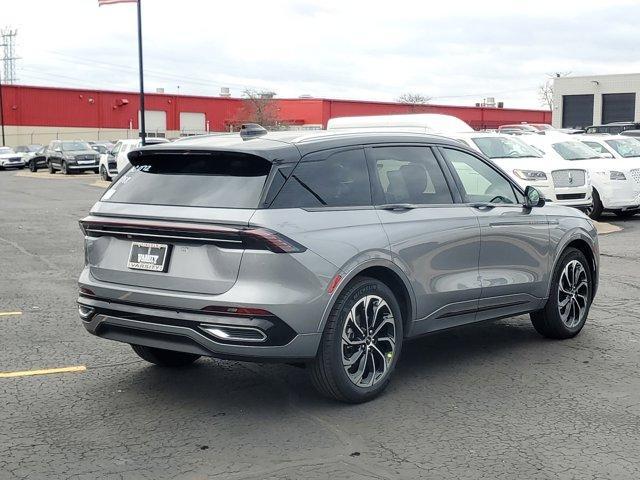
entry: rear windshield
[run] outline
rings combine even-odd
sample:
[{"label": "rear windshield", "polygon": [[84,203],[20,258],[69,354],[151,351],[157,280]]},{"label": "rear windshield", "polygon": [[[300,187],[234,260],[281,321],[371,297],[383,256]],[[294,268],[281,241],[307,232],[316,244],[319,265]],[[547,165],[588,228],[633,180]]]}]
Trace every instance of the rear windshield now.
[{"label": "rear windshield", "polygon": [[270,162],[258,156],[232,152],[215,152],[197,153],[191,152],[187,154],[176,153],[148,154],[130,160],[133,166],[124,173],[102,197],[104,202],[202,207],[237,208],[257,208],[266,179],[271,167]]}]

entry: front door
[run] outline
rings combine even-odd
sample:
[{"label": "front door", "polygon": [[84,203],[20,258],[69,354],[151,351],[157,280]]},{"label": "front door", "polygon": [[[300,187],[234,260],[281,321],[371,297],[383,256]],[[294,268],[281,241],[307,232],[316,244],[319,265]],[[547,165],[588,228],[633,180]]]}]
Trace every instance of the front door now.
[{"label": "front door", "polygon": [[523,198],[502,172],[488,162],[470,153],[453,148],[442,148],[443,155],[449,163],[458,183],[466,204],[473,209],[479,221],[482,240],[480,254],[479,269],[482,291],[478,309],[477,320],[513,314],[538,308],[542,305],[547,293],[549,277],[550,247],[549,224],[543,208],[529,208],[523,206]]},{"label": "front door", "polygon": [[410,280],[416,299],[415,323],[410,328],[411,335],[474,321],[480,290],[478,275],[478,263],[480,248],[480,235],[477,215],[471,207],[456,202],[458,193],[453,186],[453,177],[444,171],[432,148],[425,145],[367,147],[368,157],[377,212],[388,237],[392,256]]}]

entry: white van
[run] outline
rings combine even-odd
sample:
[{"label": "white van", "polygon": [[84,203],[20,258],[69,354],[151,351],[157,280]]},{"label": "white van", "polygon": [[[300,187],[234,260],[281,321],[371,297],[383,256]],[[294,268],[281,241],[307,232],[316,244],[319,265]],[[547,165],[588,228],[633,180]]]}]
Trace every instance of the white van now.
[{"label": "white van", "polygon": [[403,114],[399,115],[363,116],[345,117],[341,117],[329,119],[327,126],[327,130],[367,129],[379,129],[408,132],[433,133],[449,133],[472,132],[474,131],[472,127],[462,120],[454,116],[439,114]]}]

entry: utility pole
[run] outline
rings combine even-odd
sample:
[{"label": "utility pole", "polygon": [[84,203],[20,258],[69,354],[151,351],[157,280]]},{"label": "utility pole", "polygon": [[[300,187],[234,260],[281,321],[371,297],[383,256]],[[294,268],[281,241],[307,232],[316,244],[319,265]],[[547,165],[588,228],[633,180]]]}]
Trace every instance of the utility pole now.
[{"label": "utility pole", "polygon": [[2,40],[0,44],[3,48],[3,55],[2,59],[3,63],[3,75],[5,83],[10,85],[16,83],[16,71],[15,62],[18,58],[15,54],[15,41],[18,31],[15,29],[5,28],[0,33]]},{"label": "utility pole", "polygon": [[0,74],[0,125],[2,141],[2,146],[6,146],[5,133],[5,121],[3,105],[3,96],[2,85],[4,81],[7,84],[12,84],[16,82],[15,69],[15,61],[19,58],[15,56],[15,38],[17,35],[17,30],[12,30],[8,28],[4,28],[0,33],[1,40],[0,47],[3,47],[3,55],[2,59],[3,65],[3,73]]}]

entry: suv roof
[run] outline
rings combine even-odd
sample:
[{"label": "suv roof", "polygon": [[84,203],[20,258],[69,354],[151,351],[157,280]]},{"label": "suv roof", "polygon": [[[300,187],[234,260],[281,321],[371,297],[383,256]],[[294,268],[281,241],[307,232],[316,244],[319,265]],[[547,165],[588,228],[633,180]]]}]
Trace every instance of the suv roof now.
[{"label": "suv roof", "polygon": [[234,151],[259,155],[271,161],[287,161],[288,157],[298,157],[317,150],[369,143],[394,143],[398,142],[460,144],[454,140],[445,136],[410,132],[381,131],[377,132],[357,130],[349,131],[313,131],[303,132],[297,131],[275,132],[269,132],[261,136],[244,139],[238,134],[230,135],[207,135],[190,137],[177,143],[151,145],[141,148],[139,152],[149,151],[194,150],[219,150]]}]

